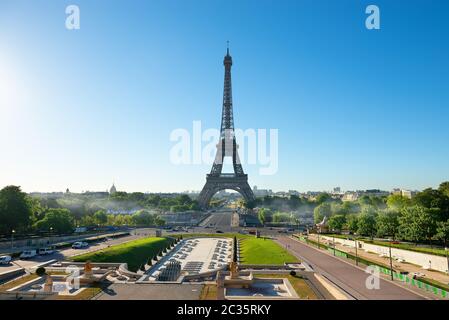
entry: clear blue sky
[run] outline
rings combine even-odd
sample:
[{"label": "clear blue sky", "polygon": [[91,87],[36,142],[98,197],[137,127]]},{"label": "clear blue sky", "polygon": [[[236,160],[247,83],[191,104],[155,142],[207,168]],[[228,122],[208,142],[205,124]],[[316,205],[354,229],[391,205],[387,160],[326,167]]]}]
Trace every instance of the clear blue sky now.
[{"label": "clear blue sky", "polygon": [[[222,61],[229,39],[233,58],[233,84],[235,123],[238,128],[279,128],[279,172],[274,176],[260,176],[256,165],[245,166],[251,185],[278,190],[326,190],[339,185],[344,189],[395,188],[421,189],[449,179],[449,2],[445,0],[303,1],[232,0],[126,1],[97,0],[45,1],[0,0],[0,187],[10,184],[20,185],[25,191],[104,190],[115,181],[119,191],[169,191],[200,190],[210,165],[175,166],[169,162],[170,132],[177,128],[191,129],[193,120],[201,120],[204,128],[219,128],[224,74]],[[70,31],[65,28],[65,7],[70,4],[78,4],[81,11],[81,30]],[[370,31],[365,28],[365,9],[368,4],[377,4],[381,11],[381,30]]]}]

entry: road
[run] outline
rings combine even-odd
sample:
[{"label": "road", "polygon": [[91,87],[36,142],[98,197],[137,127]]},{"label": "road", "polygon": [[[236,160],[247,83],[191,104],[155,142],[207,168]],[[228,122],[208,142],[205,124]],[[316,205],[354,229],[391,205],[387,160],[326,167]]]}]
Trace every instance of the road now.
[{"label": "road", "polygon": [[214,226],[214,227],[223,231],[225,231],[221,229],[227,229],[231,228],[231,222],[233,211],[229,210],[230,211],[222,211],[213,213],[200,224],[200,226]]},{"label": "road", "polygon": [[355,298],[359,300],[422,300],[424,298],[408,290],[381,278],[380,281],[380,289],[368,289],[365,284],[366,280],[369,275],[362,270],[352,265],[300,242],[285,236],[277,238],[281,245],[288,246],[288,250],[302,260],[311,265],[314,270],[325,277]]},{"label": "road", "polygon": [[11,264],[7,265],[0,265],[0,273],[22,268],[29,269],[34,267],[39,264],[52,260],[63,261],[72,256],[81,254],[102,249],[112,245],[114,245],[151,235],[155,236],[155,229],[143,228],[133,230],[129,236],[113,239],[106,241],[102,241],[94,243],[91,243],[89,247],[84,249],[76,249],[68,248],[56,251],[54,254],[42,256],[37,256],[31,259],[24,260],[18,259],[14,259]]}]

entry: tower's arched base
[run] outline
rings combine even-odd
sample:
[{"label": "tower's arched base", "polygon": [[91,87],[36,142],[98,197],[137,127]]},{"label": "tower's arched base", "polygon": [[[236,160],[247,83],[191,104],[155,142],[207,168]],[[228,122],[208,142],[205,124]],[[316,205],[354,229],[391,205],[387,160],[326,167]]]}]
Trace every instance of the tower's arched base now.
[{"label": "tower's arched base", "polygon": [[222,174],[217,176],[211,175],[207,175],[206,183],[201,192],[198,198],[199,205],[203,209],[207,209],[210,201],[214,194],[222,190],[226,189],[230,189],[234,190],[238,192],[244,197],[245,201],[250,202],[254,201],[255,199],[253,192],[248,183],[247,176],[246,174],[241,175],[229,174]]}]

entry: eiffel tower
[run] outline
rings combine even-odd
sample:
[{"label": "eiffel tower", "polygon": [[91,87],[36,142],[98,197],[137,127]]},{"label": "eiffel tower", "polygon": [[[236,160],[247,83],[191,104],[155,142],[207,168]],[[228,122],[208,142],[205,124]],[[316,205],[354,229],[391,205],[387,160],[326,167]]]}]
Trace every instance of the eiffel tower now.
[{"label": "eiffel tower", "polygon": [[[220,139],[217,145],[217,153],[210,173],[206,177],[206,182],[198,198],[199,205],[204,209],[208,207],[210,200],[214,194],[221,190],[227,189],[231,189],[240,193],[247,202],[255,201],[255,197],[248,183],[248,177],[244,172],[238,154],[238,148],[234,131],[233,109],[232,98],[231,74],[232,58],[229,53],[229,45],[223,62],[225,67],[223,101],[222,115],[220,135]],[[232,157],[234,173],[222,173],[223,163],[225,157]]]}]

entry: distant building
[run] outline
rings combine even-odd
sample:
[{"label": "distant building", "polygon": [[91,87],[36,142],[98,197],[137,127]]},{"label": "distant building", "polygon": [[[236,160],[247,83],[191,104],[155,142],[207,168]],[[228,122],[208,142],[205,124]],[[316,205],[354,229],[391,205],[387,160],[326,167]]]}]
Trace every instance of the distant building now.
[{"label": "distant building", "polygon": [[295,196],[299,196],[300,194],[298,191],[294,190],[289,190],[288,193],[290,196],[294,195]]},{"label": "distant building", "polygon": [[333,188],[333,193],[336,194],[340,194],[341,192],[341,188],[340,187],[337,187]]},{"label": "distant building", "polygon": [[343,196],[342,201],[357,201],[359,197],[359,194],[356,192],[346,192]]},{"label": "distant building", "polygon": [[363,195],[379,197],[385,196],[387,196],[391,193],[390,192],[377,189],[368,189],[363,191],[359,190],[357,191],[361,197]]},{"label": "distant building", "polygon": [[416,194],[416,192],[408,190],[401,189],[395,188],[397,189],[393,189],[392,194],[395,195],[401,195],[403,197],[410,199]]},{"label": "distant building", "polygon": [[112,187],[110,189],[109,194],[112,195],[116,193],[117,191],[117,190],[114,183],[113,183]]},{"label": "distant building", "polygon": [[273,193],[271,189],[258,189],[258,187],[256,186],[253,187],[253,192],[256,197],[263,197],[272,195]]}]

